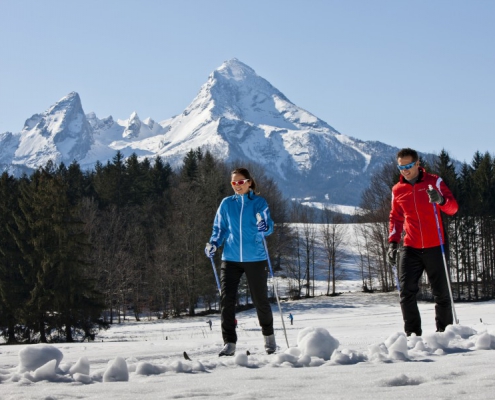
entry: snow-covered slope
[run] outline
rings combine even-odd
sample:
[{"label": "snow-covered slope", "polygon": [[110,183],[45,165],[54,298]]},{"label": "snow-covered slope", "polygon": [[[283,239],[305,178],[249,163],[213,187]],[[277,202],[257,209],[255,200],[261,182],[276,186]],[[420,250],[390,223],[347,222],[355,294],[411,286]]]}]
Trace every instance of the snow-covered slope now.
[{"label": "snow-covered slope", "polygon": [[135,153],[141,157],[161,156],[174,167],[179,167],[187,151],[199,147],[212,152],[216,157],[241,164],[252,161],[263,165],[269,175],[276,180],[289,197],[312,197],[317,201],[354,205],[358,204],[361,191],[368,186],[370,175],[393,157],[397,149],[379,142],[365,142],[342,134],[309,112],[292,103],[286,96],[248,66],[236,59],[231,59],[212,72],[194,100],[181,114],[158,123],[149,118],[141,121],[135,112],[128,119],[115,121],[111,116],[100,120],[94,113],[84,115],[78,93],[71,93],[42,114],[37,114],[27,120],[24,129],[17,134],[5,133],[0,135],[0,168],[12,170],[13,166],[35,168],[49,161],[69,163],[76,159],[83,167],[92,167],[96,161],[106,162],[119,150],[126,156]]}]

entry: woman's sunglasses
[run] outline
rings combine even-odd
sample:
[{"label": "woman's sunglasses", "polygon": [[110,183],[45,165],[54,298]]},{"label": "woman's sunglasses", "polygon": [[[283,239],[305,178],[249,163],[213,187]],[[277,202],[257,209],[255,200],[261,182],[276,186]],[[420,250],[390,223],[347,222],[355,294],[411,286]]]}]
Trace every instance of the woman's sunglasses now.
[{"label": "woman's sunglasses", "polygon": [[397,168],[401,171],[410,169],[415,166],[415,165],[417,161],[415,161],[409,164],[403,165],[397,165]]},{"label": "woman's sunglasses", "polygon": [[242,185],[251,179],[242,179],[244,180],[233,181],[231,182],[232,186],[241,185]]}]

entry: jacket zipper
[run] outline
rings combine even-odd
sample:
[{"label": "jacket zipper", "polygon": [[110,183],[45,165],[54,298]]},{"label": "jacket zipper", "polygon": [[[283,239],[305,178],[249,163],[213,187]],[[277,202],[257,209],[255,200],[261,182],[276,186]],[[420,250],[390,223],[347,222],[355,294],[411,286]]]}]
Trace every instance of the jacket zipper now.
[{"label": "jacket zipper", "polygon": [[416,197],[416,192],[415,188],[416,184],[412,187],[413,189],[413,196],[415,208],[416,213],[418,218],[419,228],[421,236],[422,243],[422,247],[424,250],[424,240],[422,230],[421,221],[417,206]]},{"label": "jacket zipper", "polygon": [[240,262],[243,262],[243,247],[242,228],[242,221],[244,202],[244,197],[245,196],[241,195],[241,203],[240,222]]}]

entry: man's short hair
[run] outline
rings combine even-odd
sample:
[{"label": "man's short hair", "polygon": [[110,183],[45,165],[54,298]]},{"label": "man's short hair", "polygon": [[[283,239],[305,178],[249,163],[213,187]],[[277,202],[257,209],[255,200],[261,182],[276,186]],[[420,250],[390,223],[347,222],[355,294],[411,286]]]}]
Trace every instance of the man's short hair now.
[{"label": "man's short hair", "polygon": [[411,156],[413,161],[418,161],[419,157],[417,151],[413,150],[415,149],[407,148],[402,148],[397,154],[397,159],[402,158],[409,156]]}]

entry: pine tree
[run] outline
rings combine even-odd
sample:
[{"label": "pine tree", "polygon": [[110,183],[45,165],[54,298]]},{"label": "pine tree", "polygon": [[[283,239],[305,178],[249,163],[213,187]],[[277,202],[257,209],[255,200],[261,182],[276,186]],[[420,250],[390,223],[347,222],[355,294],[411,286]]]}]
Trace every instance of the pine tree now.
[{"label": "pine tree", "polygon": [[145,163],[140,163],[136,154],[135,152],[125,160],[125,170],[127,186],[129,191],[127,195],[129,204],[132,205],[142,205],[145,198],[149,197],[150,188],[145,184],[147,183],[146,178],[150,166],[148,161]]},{"label": "pine tree", "polygon": [[126,177],[126,166],[123,155],[119,150],[110,162],[103,166],[97,162],[96,168],[96,173],[93,180],[93,184],[102,208],[110,207],[111,205],[115,205],[119,209],[124,207],[127,203],[129,199],[129,189]]},{"label": "pine tree", "polygon": [[16,326],[23,322],[23,306],[26,302],[28,290],[26,286],[19,267],[23,264],[22,254],[14,239],[13,234],[17,229],[14,217],[14,213],[18,213],[19,209],[17,201],[19,184],[15,178],[4,172],[0,178],[0,327],[6,327],[4,331],[8,345],[17,342],[15,332]]},{"label": "pine tree", "polygon": [[102,310],[90,279],[84,275],[89,247],[82,222],[78,219],[75,207],[70,204],[67,185],[61,175],[56,176],[51,168],[42,168],[35,172],[28,183],[22,187],[19,199],[21,212],[16,221],[17,227],[16,242],[20,246],[27,265],[23,275],[30,288],[26,309],[29,321],[35,321],[34,330],[40,334],[40,341],[44,342],[48,340],[46,332],[51,330],[64,328],[66,341],[73,341],[72,328],[81,325],[78,314],[85,315],[88,311],[94,317]]},{"label": "pine tree", "polygon": [[493,291],[493,273],[494,269],[493,260],[493,254],[495,251],[495,241],[494,237],[495,227],[495,217],[494,213],[495,207],[495,174],[494,161],[488,152],[481,157],[477,159],[476,167],[473,176],[474,184],[477,195],[477,200],[479,213],[477,225],[478,229],[478,239],[477,243],[478,247],[478,252],[474,255],[479,268],[477,278],[481,278],[482,296],[486,299]]}]

